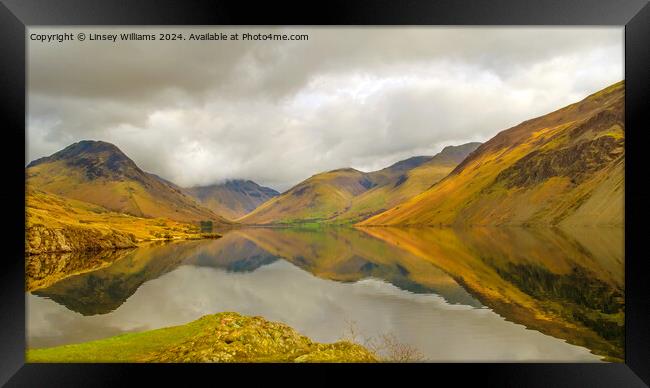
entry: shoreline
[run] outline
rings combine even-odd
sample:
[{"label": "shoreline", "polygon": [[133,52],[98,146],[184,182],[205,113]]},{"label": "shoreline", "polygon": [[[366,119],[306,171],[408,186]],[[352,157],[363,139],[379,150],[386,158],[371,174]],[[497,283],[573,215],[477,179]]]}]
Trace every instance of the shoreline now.
[{"label": "shoreline", "polygon": [[220,234],[213,233],[194,236],[179,237],[168,239],[154,239],[137,241],[127,246],[107,247],[100,245],[93,245],[78,249],[44,251],[36,253],[25,252],[25,291],[30,292],[45,288],[69,277],[94,271],[107,267],[118,261],[133,251],[151,244],[162,243],[170,243],[186,241],[211,240],[222,238]]},{"label": "shoreline", "polygon": [[283,323],[269,321],[259,316],[246,316],[233,312],[224,312],[204,316],[186,324],[134,333],[123,334],[107,338],[74,344],[26,350],[26,358],[28,362],[44,363],[57,362],[122,362],[145,363],[203,363],[226,362],[281,362],[285,363],[324,362],[380,362],[379,357],[368,349],[359,344],[344,340],[332,343],[318,343],[299,333],[291,327]]}]

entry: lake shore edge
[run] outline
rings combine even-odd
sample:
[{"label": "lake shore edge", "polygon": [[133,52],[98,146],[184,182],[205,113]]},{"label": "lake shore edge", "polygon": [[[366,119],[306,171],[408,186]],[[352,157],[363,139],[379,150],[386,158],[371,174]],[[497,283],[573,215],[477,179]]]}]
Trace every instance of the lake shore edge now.
[{"label": "lake shore edge", "polygon": [[244,316],[234,312],[223,312],[218,314],[206,315],[187,324],[140,332],[120,335],[103,339],[76,344],[37,349],[29,349],[26,354],[26,362],[163,362],[178,363],[191,362],[198,363],[221,362],[276,362],[280,363],[329,362],[376,362],[380,361],[376,355],[361,345],[347,341],[341,341],[326,344],[315,342],[283,323],[269,321],[260,316]]}]

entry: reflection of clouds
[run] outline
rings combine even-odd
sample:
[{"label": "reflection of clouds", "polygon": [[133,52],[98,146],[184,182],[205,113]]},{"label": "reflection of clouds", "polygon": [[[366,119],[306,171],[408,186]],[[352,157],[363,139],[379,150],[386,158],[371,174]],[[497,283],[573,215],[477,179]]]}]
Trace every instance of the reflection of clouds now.
[{"label": "reflection of clouds", "polygon": [[279,261],[250,273],[229,273],[220,269],[183,266],[157,279],[142,285],[129,300],[112,313],[85,317],[67,310],[51,301],[28,295],[28,332],[32,346],[45,346],[52,343],[51,336],[59,336],[63,342],[77,342],[114,335],[123,331],[137,331],[186,323],[207,314],[225,311],[234,311],[249,315],[259,315],[271,320],[284,322],[317,341],[328,342],[337,341],[346,329],[346,321],[355,321],[361,333],[368,336],[391,332],[401,341],[416,345],[430,360],[496,360],[500,361],[519,360],[589,361],[598,359],[587,350],[507,321],[490,310],[458,305],[449,305],[438,295],[413,294],[381,281],[369,279],[354,283],[341,283],[320,279],[284,261]]},{"label": "reflection of clouds", "polygon": [[71,311],[49,299],[28,295],[27,300],[28,304],[27,319],[27,333],[28,347],[46,347],[60,345],[62,339],[74,338],[76,343],[97,339],[97,333],[102,333],[102,337],[108,337],[131,332],[138,332],[149,329],[145,326],[125,328],[112,322],[98,320],[84,319],[83,315]]}]

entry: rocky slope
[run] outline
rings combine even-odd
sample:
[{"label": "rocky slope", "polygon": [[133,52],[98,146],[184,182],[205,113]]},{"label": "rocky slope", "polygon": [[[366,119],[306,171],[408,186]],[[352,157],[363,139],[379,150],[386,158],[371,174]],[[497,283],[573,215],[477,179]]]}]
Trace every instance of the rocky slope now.
[{"label": "rocky slope", "polygon": [[228,180],[226,182],[214,185],[193,187],[184,189],[185,192],[196,200],[202,205],[220,215],[228,219],[233,220],[241,217],[252,211],[263,203],[280,194],[271,188],[261,186],[254,182],[249,180]]},{"label": "rocky slope", "polygon": [[141,242],[155,240],[193,239],[215,237],[218,235],[201,233],[198,226],[162,218],[142,218],[110,211],[100,206],[85,202],[66,198],[34,189],[28,189],[26,194],[26,254],[30,255],[43,253],[83,251],[109,249],[117,249],[133,247]]},{"label": "rocky slope", "polygon": [[51,228],[41,225],[35,225],[26,229],[26,253],[29,255],[58,252],[60,253],[77,251],[100,250],[111,250],[136,247],[136,239],[134,235],[113,230],[109,231],[103,231],[98,229],[75,227],[71,226],[60,228]]},{"label": "rocky slope", "polygon": [[480,147],[461,163],[444,179],[423,193],[384,212],[364,221],[359,225],[530,225],[619,226],[623,224],[624,206],[624,82],[619,82],[592,95],[579,102],[543,116],[522,123],[498,134]]},{"label": "rocky slope", "polygon": [[331,344],[316,343],[284,324],[268,321],[260,317],[247,317],[235,313],[228,312],[206,316],[185,325],[133,334],[129,334],[81,344],[42,349],[28,350],[26,359],[31,362],[202,362],[377,362],[377,358],[362,346],[348,342],[339,342]]}]

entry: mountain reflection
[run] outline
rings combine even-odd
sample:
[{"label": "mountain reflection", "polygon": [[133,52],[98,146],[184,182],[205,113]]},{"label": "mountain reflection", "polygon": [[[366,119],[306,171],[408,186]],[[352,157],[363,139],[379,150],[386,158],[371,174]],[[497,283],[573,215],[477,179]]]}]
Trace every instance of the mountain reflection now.
[{"label": "mountain reflection", "polygon": [[538,231],[520,228],[476,228],[461,230],[426,228],[367,228],[361,229],[328,227],[313,229],[279,228],[251,228],[230,231],[218,240],[182,242],[138,248],[108,267],[91,272],[72,276],[34,292],[83,315],[107,314],[115,310],[134,294],[140,286],[182,266],[209,267],[236,273],[248,273],[282,259],[319,278],[348,283],[370,278],[380,279],[412,294],[438,294],[449,303],[477,307],[486,306],[508,320],[590,350],[611,360],[623,359],[624,288],[623,283],[623,230],[573,230],[571,234],[558,230]]},{"label": "mountain reflection", "polygon": [[426,228],[367,228],[368,233],[434,264],[454,278],[483,303],[508,320],[523,324],[527,327],[587,348],[610,359],[619,361],[623,360],[624,336],[624,281],[623,229],[572,229],[571,234],[559,229],[536,230],[523,228],[476,228],[461,230]]}]

